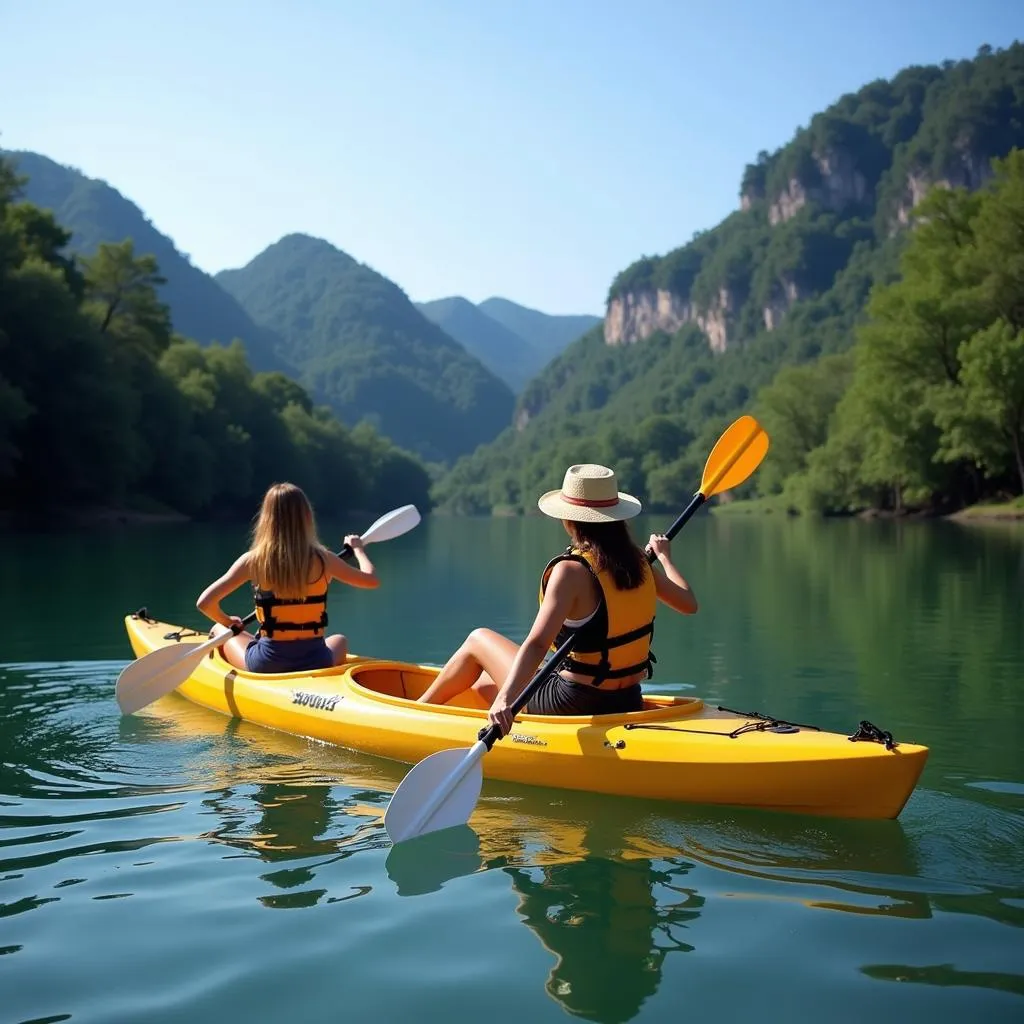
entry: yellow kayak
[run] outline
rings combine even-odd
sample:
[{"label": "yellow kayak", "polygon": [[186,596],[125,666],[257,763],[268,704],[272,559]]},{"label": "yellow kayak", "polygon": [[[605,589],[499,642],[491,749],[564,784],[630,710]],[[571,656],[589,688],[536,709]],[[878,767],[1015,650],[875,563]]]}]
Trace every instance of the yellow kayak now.
[{"label": "yellow kayak", "polygon": [[[864,722],[852,742],[850,736],[707,705],[699,698],[645,694],[645,710],[620,715],[588,716],[519,715],[511,733],[496,744],[482,761],[484,776],[513,782],[701,804],[724,804],[850,818],[897,818],[917,783],[929,753],[925,746],[899,742]],[[470,746],[487,720],[485,708],[471,691],[442,706],[415,703],[439,670],[435,667],[353,655],[344,665],[307,673],[260,675],[235,669],[214,649],[176,692],[197,704],[255,724],[411,764],[439,750]],[[137,657],[169,645],[200,643],[208,635],[136,614],[124,617],[130,643]]]}]

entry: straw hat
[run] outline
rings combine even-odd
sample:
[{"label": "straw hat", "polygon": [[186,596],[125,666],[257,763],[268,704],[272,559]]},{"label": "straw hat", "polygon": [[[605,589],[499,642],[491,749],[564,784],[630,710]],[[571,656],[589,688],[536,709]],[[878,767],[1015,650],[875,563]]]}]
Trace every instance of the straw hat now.
[{"label": "straw hat", "polygon": [[545,514],[555,519],[594,523],[619,521],[635,517],[641,510],[641,503],[636,497],[619,491],[615,474],[610,468],[594,464],[577,464],[569,467],[566,471],[561,489],[547,492],[538,499],[538,507]]}]

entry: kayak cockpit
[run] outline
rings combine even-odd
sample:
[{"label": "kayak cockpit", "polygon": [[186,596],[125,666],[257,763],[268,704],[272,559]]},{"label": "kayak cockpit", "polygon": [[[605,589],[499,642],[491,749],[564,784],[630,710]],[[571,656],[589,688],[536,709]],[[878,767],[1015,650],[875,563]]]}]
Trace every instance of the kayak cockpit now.
[{"label": "kayak cockpit", "polygon": [[[415,701],[422,695],[440,670],[429,666],[418,666],[397,662],[362,664],[353,665],[348,671],[351,682],[381,697]],[[665,711],[669,709],[676,714],[689,714],[703,709],[703,702],[700,698],[653,695],[645,695],[644,712]],[[447,701],[445,707],[486,710],[488,705],[471,689]]]},{"label": "kayak cockpit", "polygon": [[[434,679],[440,669],[391,662],[365,665],[355,665],[349,670],[351,681],[378,695],[417,701]],[[451,699],[446,706],[478,709],[486,709],[486,704],[471,690]]]}]

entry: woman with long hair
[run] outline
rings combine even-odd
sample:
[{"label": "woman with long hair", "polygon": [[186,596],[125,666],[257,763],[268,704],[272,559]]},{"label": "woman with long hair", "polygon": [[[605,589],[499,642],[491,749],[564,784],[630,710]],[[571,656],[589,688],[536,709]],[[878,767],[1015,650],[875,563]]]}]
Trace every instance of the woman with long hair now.
[{"label": "woman with long hair", "polygon": [[420,702],[443,704],[471,687],[490,707],[489,718],[506,733],[513,722],[510,707],[539,667],[546,652],[557,649],[571,630],[576,634],[570,654],[530,698],[526,711],[539,714],[572,715],[618,714],[643,708],[641,682],[652,674],[651,644],[657,600],[681,614],[695,614],[698,606],[692,590],[671,561],[670,542],[662,535],[651,535],[649,544],[664,572],[654,573],[643,550],[632,541],[625,521],[642,511],[639,499],[619,491],[614,471],[602,465],[570,465],[560,490],[546,492],[537,502],[542,513],[562,521],[571,541],[569,548],[546,565],[540,584],[540,608],[522,646],[492,630],[480,627],[471,633],[420,698]]},{"label": "woman with long hair", "polygon": [[207,587],[195,603],[200,612],[222,626],[241,625],[240,618],[223,612],[220,601],[247,582],[252,584],[259,627],[256,637],[243,631],[223,644],[223,654],[234,667],[260,673],[311,671],[343,663],[347,656],[347,639],[339,633],[325,637],[327,592],[332,579],[360,588],[377,588],[379,581],[358,534],[343,538],[356,557],[358,570],[325,548],[318,538],[313,510],[303,490],[291,483],[273,484],[265,494],[252,534],[251,545],[222,576]]}]

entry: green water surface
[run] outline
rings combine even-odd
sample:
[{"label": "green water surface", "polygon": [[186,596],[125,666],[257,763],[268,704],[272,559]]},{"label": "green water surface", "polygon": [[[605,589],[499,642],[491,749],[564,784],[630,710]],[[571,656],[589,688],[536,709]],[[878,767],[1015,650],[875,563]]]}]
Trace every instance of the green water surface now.
[{"label": "green water surface", "polygon": [[[697,617],[658,616],[655,692],[697,693],[712,702],[850,733],[863,718],[932,749],[921,783],[896,822],[844,821],[486,783],[470,828],[441,834],[414,851],[390,846],[379,817],[407,767],[235,722],[171,696],[125,720],[112,699],[115,678],[130,656],[121,617],[143,605],[163,620],[199,626],[194,597],[241,550],[245,529],[192,525],[0,536],[0,1022],[407,1021],[669,1021],[1021,1021],[1024,1006],[1024,527],[701,518],[680,533],[673,554],[702,602]],[[542,519],[432,519],[404,538],[370,549],[384,583],[373,593],[332,588],[330,616],[357,652],[440,663],[474,625],[489,625],[521,640],[534,614],[538,571],[565,542],[558,526]],[[348,522],[324,527],[325,540],[366,526]],[[636,536],[666,528],[661,519],[640,519]],[[242,615],[250,609],[242,593],[228,604]]]}]

